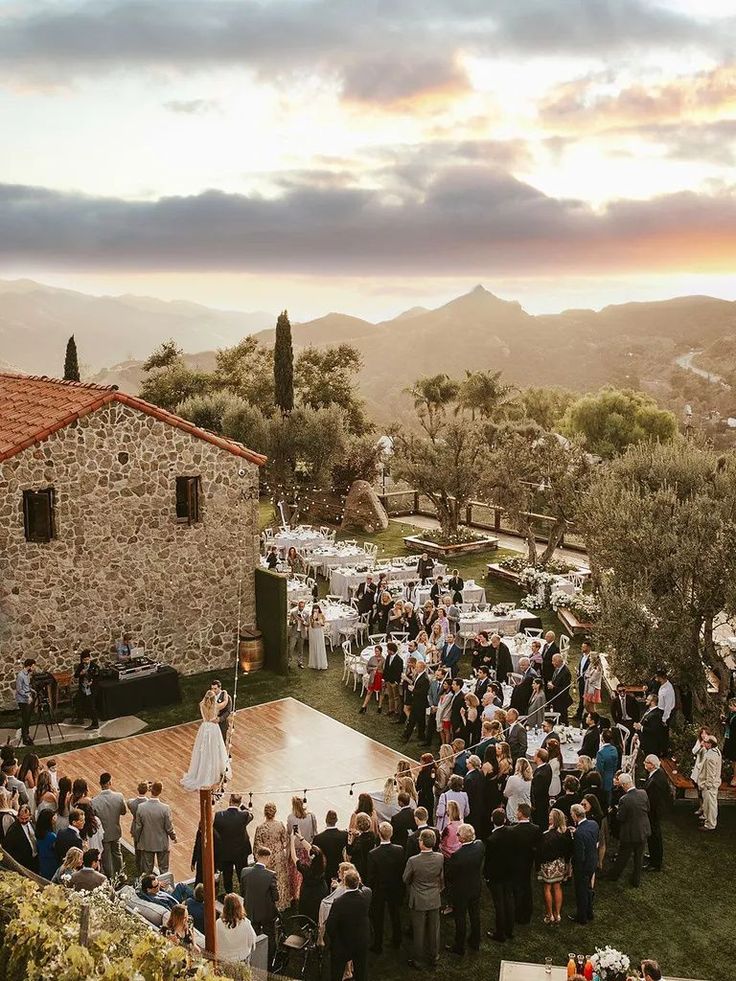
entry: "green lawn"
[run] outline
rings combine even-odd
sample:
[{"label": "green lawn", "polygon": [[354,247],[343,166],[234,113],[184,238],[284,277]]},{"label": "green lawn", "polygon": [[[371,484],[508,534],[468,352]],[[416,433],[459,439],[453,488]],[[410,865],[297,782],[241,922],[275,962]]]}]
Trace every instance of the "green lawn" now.
[{"label": "green lawn", "polygon": [[[557,929],[542,924],[541,889],[536,899],[533,925],[519,930],[515,942],[500,948],[484,936],[492,924],[491,902],[484,895],[482,911],[483,942],[480,954],[468,954],[462,961],[443,953],[440,975],[450,981],[488,981],[497,978],[501,958],[538,962],[551,955],[556,963],[565,964],[569,950],[591,952],[596,945],[612,944],[636,958],[652,956],[660,960],[666,975],[721,981],[733,980],[734,882],[736,878],[736,808],[723,809],[719,830],[713,835],[698,834],[690,806],[678,804],[665,825],[665,871],[646,877],[639,891],[629,888],[626,882],[600,882],[596,898],[596,921],[586,929],[565,922]],[[415,741],[404,747],[399,728],[374,712],[358,716],[358,695],[341,683],[341,657],[335,652],[327,672],[295,671],[287,678],[264,671],[241,680],[238,702],[240,708],[291,695],[370,737],[416,759],[420,751]],[[219,674],[232,691],[232,678],[222,671],[182,678],[183,704],[141,714],[151,730],[197,718],[197,703],[210,679]],[[406,975],[407,948],[400,956],[391,951],[371,961],[370,977],[379,981],[398,981]],[[402,554],[404,526],[391,525],[388,531],[372,537],[387,556]],[[488,555],[457,561],[462,573],[482,581]],[[518,600],[517,591],[496,582],[487,584],[487,596],[491,601]],[[442,943],[451,941],[451,922],[444,920]],[[44,749],[44,754],[74,748],[71,744]],[[545,624],[560,628],[552,614],[543,614]],[[567,889],[566,912],[572,911],[571,888]]]}]

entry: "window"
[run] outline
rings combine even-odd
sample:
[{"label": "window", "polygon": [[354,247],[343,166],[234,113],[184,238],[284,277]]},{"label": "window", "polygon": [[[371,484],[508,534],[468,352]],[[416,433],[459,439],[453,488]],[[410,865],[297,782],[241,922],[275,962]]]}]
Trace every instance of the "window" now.
[{"label": "window", "polygon": [[177,521],[181,523],[193,524],[199,522],[200,518],[199,508],[200,476],[181,476],[176,478],[176,509]]},{"label": "window", "polygon": [[29,490],[23,492],[23,505],[25,537],[27,541],[38,542],[48,542],[55,537],[54,516],[54,488],[46,488],[38,491]]}]

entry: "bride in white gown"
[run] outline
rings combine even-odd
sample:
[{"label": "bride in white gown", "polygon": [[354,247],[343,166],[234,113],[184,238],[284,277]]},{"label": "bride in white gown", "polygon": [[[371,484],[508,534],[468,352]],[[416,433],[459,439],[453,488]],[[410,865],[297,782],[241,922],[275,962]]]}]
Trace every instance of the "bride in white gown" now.
[{"label": "bride in white gown", "polygon": [[198,731],[194,745],[189,770],[180,781],[187,790],[196,790],[209,788],[219,784],[224,776],[229,775],[229,764],[227,751],[218,722],[218,708],[214,692],[210,690],[205,695],[199,705],[201,715],[203,720]]}]

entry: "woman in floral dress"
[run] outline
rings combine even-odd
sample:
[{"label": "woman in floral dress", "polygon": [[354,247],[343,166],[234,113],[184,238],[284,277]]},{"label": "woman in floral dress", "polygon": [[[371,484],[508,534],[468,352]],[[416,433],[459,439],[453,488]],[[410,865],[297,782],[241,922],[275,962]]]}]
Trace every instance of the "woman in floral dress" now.
[{"label": "woman in floral dress", "polygon": [[282,822],[275,819],[277,810],[276,805],[270,801],[264,805],[264,820],[256,829],[254,837],[254,851],[263,846],[271,850],[271,866],[276,875],[279,900],[278,905],[279,912],[287,909],[291,903],[287,857],[287,849],[288,845],[286,828]]}]

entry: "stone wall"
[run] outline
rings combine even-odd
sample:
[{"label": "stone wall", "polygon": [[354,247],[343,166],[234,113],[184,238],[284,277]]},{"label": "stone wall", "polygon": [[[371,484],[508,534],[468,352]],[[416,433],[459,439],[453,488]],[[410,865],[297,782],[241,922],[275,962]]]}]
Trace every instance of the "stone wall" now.
[{"label": "stone wall", "polygon": [[[13,701],[14,677],[24,657],[33,656],[48,670],[71,668],[76,662],[75,651],[84,646],[96,649],[103,660],[124,629],[145,643],[149,655],[187,674],[235,665],[239,576],[243,575],[242,624],[255,624],[254,570],[258,547],[258,467],[248,461],[126,406],[113,402],[0,464],[0,701],[7,705]],[[25,541],[22,496],[25,489],[55,488],[56,537],[48,544]],[[200,523],[191,525],[176,522],[175,477],[200,475]]]}]

